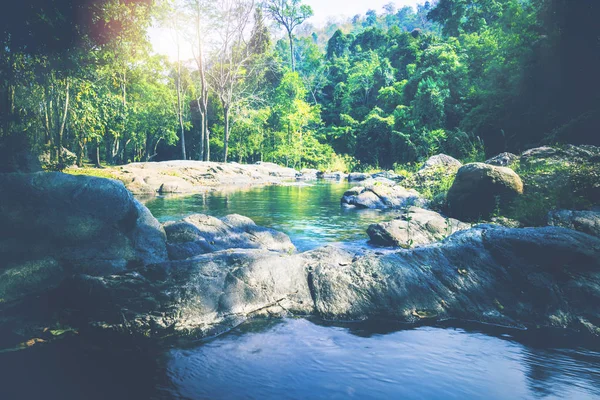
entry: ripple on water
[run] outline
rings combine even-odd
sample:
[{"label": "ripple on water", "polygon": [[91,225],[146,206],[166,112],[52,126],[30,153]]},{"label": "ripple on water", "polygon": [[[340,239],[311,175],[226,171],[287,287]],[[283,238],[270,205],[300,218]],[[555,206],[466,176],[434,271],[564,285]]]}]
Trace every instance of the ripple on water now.
[{"label": "ripple on water", "polygon": [[264,325],[262,330],[249,332],[243,327],[191,350],[173,350],[169,353],[167,368],[176,393],[183,398],[287,398],[291,399],[316,398],[440,398],[451,399],[480,398],[495,399],[534,398],[542,396],[569,398],[593,398],[599,394],[596,388],[600,387],[600,354],[587,350],[532,349],[522,344],[499,337],[459,329],[441,328],[421,328],[367,336],[354,334],[351,328],[326,326],[302,319],[291,319]]}]

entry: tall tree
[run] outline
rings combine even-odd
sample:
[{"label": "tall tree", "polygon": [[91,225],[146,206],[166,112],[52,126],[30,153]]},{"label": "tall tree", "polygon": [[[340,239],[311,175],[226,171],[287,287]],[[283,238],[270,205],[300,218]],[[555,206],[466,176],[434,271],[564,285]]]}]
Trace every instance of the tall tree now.
[{"label": "tall tree", "polygon": [[288,36],[290,51],[290,59],[292,72],[295,72],[294,47],[294,38],[293,33],[294,29],[303,23],[306,19],[310,18],[313,14],[312,8],[310,6],[301,4],[301,0],[268,0],[265,2],[266,10],[271,17],[281,26],[285,28]]}]

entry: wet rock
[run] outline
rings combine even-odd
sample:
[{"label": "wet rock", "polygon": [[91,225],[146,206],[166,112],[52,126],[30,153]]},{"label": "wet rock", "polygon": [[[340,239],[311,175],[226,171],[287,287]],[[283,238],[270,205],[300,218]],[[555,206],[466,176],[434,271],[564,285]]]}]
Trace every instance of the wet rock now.
[{"label": "wet rock", "polygon": [[371,243],[382,246],[387,246],[409,248],[439,241],[444,239],[456,231],[470,228],[470,225],[461,222],[455,219],[447,218],[436,212],[416,207],[410,207],[407,211],[397,218],[391,221],[377,224],[370,225],[367,231],[370,238]]},{"label": "wet rock", "polygon": [[552,226],[558,226],[576,230],[593,236],[600,237],[600,212],[594,211],[581,211],[559,210],[550,212],[548,216],[548,224]]},{"label": "wet rock", "polygon": [[228,249],[264,249],[277,252],[292,253],[296,251],[295,247],[290,240],[288,236],[283,233],[267,228],[258,226],[249,218],[238,215],[230,215],[220,219],[211,216],[200,214],[196,214],[177,222],[169,222],[164,225],[168,240],[168,249],[170,260],[182,260],[202,254]]},{"label": "wet rock", "polygon": [[471,163],[460,168],[452,185],[447,195],[447,199],[450,215],[462,220],[475,220],[479,218],[487,218],[497,207],[506,205],[510,201],[523,192],[523,184],[519,176],[511,169],[504,167],[499,167],[481,163]]},{"label": "wet rock", "polygon": [[486,161],[485,163],[490,165],[507,167],[519,161],[519,156],[516,155],[512,153],[506,152],[504,152]]}]

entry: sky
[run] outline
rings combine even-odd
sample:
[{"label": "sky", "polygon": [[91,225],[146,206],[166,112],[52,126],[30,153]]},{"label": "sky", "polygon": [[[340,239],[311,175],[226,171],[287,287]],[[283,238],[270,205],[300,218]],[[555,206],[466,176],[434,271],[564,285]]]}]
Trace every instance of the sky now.
[{"label": "sky", "polygon": [[351,17],[357,14],[364,15],[370,9],[374,9],[378,14],[382,12],[382,8],[385,4],[394,3],[398,9],[408,5],[415,7],[419,3],[423,3],[425,0],[336,0],[304,0],[303,3],[311,6],[315,15],[309,20],[312,24],[317,25],[325,23],[329,17],[336,17],[341,15],[347,17]]},{"label": "sky", "polygon": [[[382,8],[385,4],[394,3],[398,9],[407,5],[415,7],[417,4],[425,2],[422,0],[323,0],[303,0],[303,4],[311,5],[314,15],[307,22],[317,26],[323,25],[332,17],[351,17],[357,14],[363,15],[370,9],[374,9],[378,14],[383,12]],[[150,40],[155,52],[166,55],[174,62],[176,59],[176,48],[174,44],[173,37],[168,30],[152,27],[149,31]],[[181,49],[181,55],[182,59],[188,59],[193,57],[192,50],[183,45]]]}]

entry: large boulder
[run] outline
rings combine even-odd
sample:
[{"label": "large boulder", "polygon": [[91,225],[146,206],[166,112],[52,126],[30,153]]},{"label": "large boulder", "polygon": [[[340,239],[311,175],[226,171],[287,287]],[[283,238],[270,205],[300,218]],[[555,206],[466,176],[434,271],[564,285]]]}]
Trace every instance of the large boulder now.
[{"label": "large boulder", "polygon": [[264,315],[269,316],[308,314],[313,313],[313,304],[308,283],[304,258],[300,255],[283,256],[266,250],[246,249],[214,253],[185,260],[153,265],[135,272],[103,277],[78,276],[65,285],[63,297],[69,304],[75,304],[78,311],[97,328],[146,336],[170,336],[174,335],[200,337],[211,336],[227,331],[251,317]]},{"label": "large boulder", "polygon": [[447,195],[447,201],[450,215],[462,220],[476,220],[480,218],[487,218],[498,206],[503,206],[518,195],[523,193],[523,184],[519,176],[511,169],[504,167],[499,167],[481,163],[471,163],[460,168]]},{"label": "large boulder", "polygon": [[178,222],[167,222],[164,226],[168,240],[168,250],[170,259],[175,260],[186,259],[198,255],[228,249],[263,249],[291,254],[297,250],[287,235],[269,228],[258,226],[249,218],[239,215],[233,214],[220,219],[207,215],[197,214],[189,216]]},{"label": "large boulder", "polygon": [[107,179],[42,172],[31,174],[0,174],[0,260],[0,273],[4,277],[0,297],[7,301],[36,292],[42,292],[57,285],[64,277],[73,274],[107,275],[167,260],[166,237],[163,229],[146,208],[134,199],[121,183]]},{"label": "large boulder", "polygon": [[413,205],[424,205],[426,202],[417,191],[410,189],[406,189],[401,186],[395,185],[395,182],[382,178],[368,180],[363,182],[363,186],[355,187],[345,192],[341,200],[343,205],[361,208],[377,208],[382,209],[389,208],[393,208],[397,209]]},{"label": "large boulder", "polygon": [[406,186],[417,190],[422,193],[430,192],[431,193],[444,192],[449,185],[459,169],[462,165],[462,163],[450,156],[444,154],[440,154],[435,156],[430,157],[417,172],[408,177],[403,183]]},{"label": "large boulder", "polygon": [[454,319],[525,328],[565,328],[600,336],[600,243],[600,239],[575,231],[557,227],[513,229],[494,227],[490,225],[457,232],[443,242],[383,255],[372,252],[360,255],[330,246],[302,254],[284,255],[262,250],[243,250],[225,251],[147,267],[138,270],[104,277],[77,276],[65,286],[61,297],[73,308],[72,315],[82,315],[97,328],[146,336],[194,335],[207,336],[222,332],[256,315],[274,316],[315,314],[331,320],[389,319],[408,323],[433,324],[439,321]]},{"label": "large boulder", "polygon": [[442,240],[449,236],[456,231],[470,228],[470,225],[451,218],[447,218],[436,212],[416,207],[410,207],[407,211],[394,220],[369,226],[367,232],[370,238],[370,242],[376,245],[409,248],[427,244]]},{"label": "large boulder", "polygon": [[565,328],[600,336],[600,251],[600,239],[562,227],[511,229],[483,226],[478,228],[457,232],[444,242],[385,255],[370,254],[356,258],[351,254],[339,255],[339,250],[333,250],[334,256],[326,253],[310,262],[309,281],[317,314],[327,319],[360,320],[371,318],[384,318],[404,322],[432,323],[450,319],[466,320],[522,328]]},{"label": "large boulder", "polygon": [[559,210],[550,212],[548,216],[548,224],[552,226],[560,226],[575,230],[599,237],[600,237],[600,212],[596,211],[581,211]]}]

